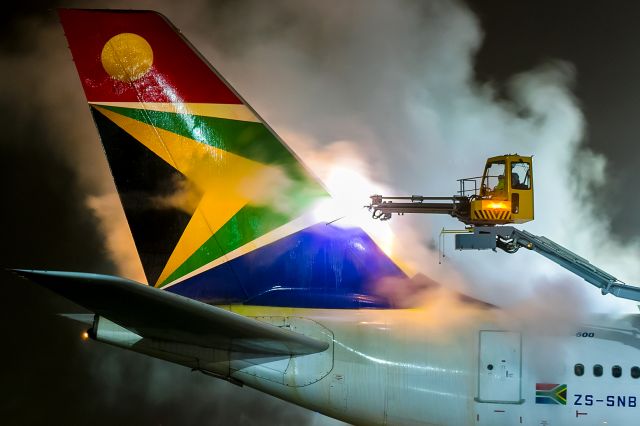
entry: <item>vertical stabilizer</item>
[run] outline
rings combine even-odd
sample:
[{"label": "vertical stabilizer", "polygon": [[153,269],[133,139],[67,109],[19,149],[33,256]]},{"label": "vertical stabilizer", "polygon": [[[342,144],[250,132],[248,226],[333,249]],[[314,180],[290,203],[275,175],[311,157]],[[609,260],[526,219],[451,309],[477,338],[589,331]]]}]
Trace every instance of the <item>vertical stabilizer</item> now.
[{"label": "vertical stabilizer", "polygon": [[[346,294],[364,294],[364,286],[381,276],[402,274],[362,230],[344,230],[313,222],[311,212],[316,204],[329,196],[324,188],[262,120],[162,15],[147,11],[62,10],[60,15],[79,75],[105,150],[122,204],[149,283],[196,298],[216,302],[287,303],[269,292],[275,288],[291,288],[288,299],[300,301],[300,290],[311,289],[322,294],[328,287]],[[354,238],[366,252],[352,250]],[[334,263],[338,256],[343,264]]]}]

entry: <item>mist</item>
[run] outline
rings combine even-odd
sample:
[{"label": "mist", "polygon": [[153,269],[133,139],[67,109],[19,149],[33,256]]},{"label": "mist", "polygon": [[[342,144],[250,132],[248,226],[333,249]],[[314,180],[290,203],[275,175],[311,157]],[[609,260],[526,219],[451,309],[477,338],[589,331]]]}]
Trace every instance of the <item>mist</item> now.
[{"label": "mist", "polygon": [[[438,0],[426,2],[410,1],[394,4],[387,2],[351,2],[328,8],[309,2],[278,2],[266,5],[258,1],[213,4],[203,1],[193,3],[188,10],[166,3],[142,3],[166,14],[318,175],[327,180],[327,164],[359,164],[375,187],[385,188],[389,195],[454,195],[458,178],[480,175],[486,157],[507,153],[533,154],[536,220],[524,227],[531,232],[551,238],[628,283],[640,278],[639,239],[626,238],[624,242],[611,233],[611,221],[597,208],[593,194],[606,189],[606,159],[590,150],[584,143],[586,125],[579,103],[571,91],[576,72],[570,63],[550,59],[532,70],[513,76],[500,93],[492,83],[474,79],[474,59],[482,42],[483,32],[476,17],[462,2]],[[507,254],[486,252],[449,253],[444,265],[437,263],[438,232],[443,228],[461,228],[461,224],[448,217],[408,216],[391,220],[397,247],[411,247],[410,252],[396,254],[412,265],[413,270],[442,281],[449,281],[476,296],[498,304],[514,303],[535,293],[537,282],[555,280],[583,287],[588,295],[587,309],[599,311],[632,310],[634,305],[601,295],[582,280],[534,253]],[[87,132],[81,132],[83,151],[69,150],[71,158],[89,156],[98,167],[77,171],[87,177],[91,193],[113,192],[99,148],[86,149]],[[360,207],[368,202],[367,188],[353,188],[351,196],[342,203]],[[140,272],[123,265],[120,273],[140,281]],[[125,220],[112,214],[115,223],[102,226],[112,230]],[[113,258],[135,258],[135,253],[124,255],[112,249]],[[119,2],[104,2],[110,7],[118,7]]]},{"label": "mist", "polygon": [[[594,204],[594,194],[607,189],[607,161],[583,143],[588,126],[572,88],[578,71],[562,60],[544,61],[531,70],[513,76],[504,87],[475,79],[474,62],[484,36],[479,20],[462,2],[441,0],[392,2],[384,1],[335,2],[331,7],[315,2],[245,0],[236,2],[191,2],[188,7],[171,2],[138,2],[135,7],[156,9],[165,14],[321,178],[329,179],[336,163],[367,177],[367,182],[339,195],[339,199],[361,211],[372,189],[388,191],[385,195],[452,195],[457,189],[457,178],[480,175],[486,157],[508,153],[534,155],[536,221],[521,227],[556,241],[628,283],[640,282],[638,238],[619,239],[610,232],[611,222]],[[4,99],[11,111],[16,139],[2,141],[13,150],[44,150],[57,165],[71,174],[65,190],[74,195],[58,201],[74,206],[65,229],[82,231],[85,244],[55,244],[51,250],[66,250],[72,260],[50,256],[69,268],[122,275],[142,282],[143,276],[121,207],[60,26],[52,15],[22,18],[16,25],[25,50],[2,50],[5,72],[14,78],[2,81]],[[630,311],[635,305],[600,295],[596,289],[534,253],[452,252],[439,264],[437,241],[440,228],[458,228],[462,225],[447,217],[394,217],[390,224],[371,223],[386,235],[389,227],[394,233],[391,250],[415,271],[447,287],[503,307],[526,326],[534,315],[550,308],[543,300],[558,300],[557,306],[573,306],[576,311],[564,312],[573,321],[588,311]],[[124,418],[132,413],[120,407],[123,397],[138,398],[147,411],[160,410],[157,420],[196,424],[232,421],[258,425],[267,417],[270,424],[319,424],[330,420],[255,392],[191,375],[183,368],[102,347],[83,354],[81,366],[92,373],[84,376],[98,400]],[[30,147],[21,146],[20,135],[36,134],[33,116],[39,116],[39,128],[48,135]],[[131,7],[130,3],[111,1],[65,3],[69,7]],[[20,259],[34,259],[33,244],[24,248]],[[17,75],[28,84],[12,84]],[[84,350],[73,344],[72,353]]]},{"label": "mist", "polygon": [[[207,28],[199,20],[185,19],[184,31],[295,151],[300,140],[321,152],[339,141],[352,145],[346,155],[357,152],[357,161],[367,166],[369,178],[396,195],[454,195],[458,178],[480,175],[487,157],[507,153],[534,155],[536,221],[522,226],[531,232],[551,238],[627,282],[637,282],[640,277],[638,238],[622,241],[612,234],[610,221],[595,204],[600,198],[592,196],[607,189],[607,161],[584,144],[586,124],[579,102],[572,93],[576,71],[570,63],[551,59],[528,71],[512,76],[501,92],[491,83],[474,79],[474,58],[482,42],[482,30],[477,19],[463,3],[447,1],[409,2],[399,4],[386,2],[350,2],[331,9],[307,3],[281,2],[276,8],[252,2],[229,5],[215,12],[227,25]],[[583,309],[608,312],[635,309],[633,304],[600,295],[598,290],[535,253],[449,252],[443,267],[437,263],[437,239],[440,228],[461,228],[461,224],[447,217],[395,217],[391,222],[401,246],[412,248],[405,254],[418,272],[447,283],[452,275],[462,274],[464,290],[495,304],[511,304],[536,295],[539,282],[561,281],[560,289],[575,286],[588,295]],[[369,193],[353,191],[353,202],[361,206],[367,202]],[[198,15],[203,21],[211,18],[212,13],[205,6]],[[314,164],[312,156],[300,155],[316,171],[324,165]],[[345,161],[334,153],[333,162]],[[246,24],[256,31],[241,31]],[[229,19],[242,13],[242,21]]]}]

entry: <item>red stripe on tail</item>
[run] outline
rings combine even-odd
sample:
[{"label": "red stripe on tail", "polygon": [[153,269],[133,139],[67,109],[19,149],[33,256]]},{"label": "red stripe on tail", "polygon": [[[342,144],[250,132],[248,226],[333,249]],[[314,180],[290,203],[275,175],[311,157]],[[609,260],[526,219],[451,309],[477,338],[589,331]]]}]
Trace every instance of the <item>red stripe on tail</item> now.
[{"label": "red stripe on tail", "polygon": [[[238,104],[242,103],[234,93],[179,33],[162,15],[151,11],[117,11],[61,9],[59,13],[88,102],[176,102]],[[145,74],[131,81],[122,81],[115,78],[106,71],[102,58],[102,52],[109,40],[118,34],[135,34],[143,38],[151,48],[153,55],[151,66]],[[120,55],[120,59],[127,60],[126,55]]]}]

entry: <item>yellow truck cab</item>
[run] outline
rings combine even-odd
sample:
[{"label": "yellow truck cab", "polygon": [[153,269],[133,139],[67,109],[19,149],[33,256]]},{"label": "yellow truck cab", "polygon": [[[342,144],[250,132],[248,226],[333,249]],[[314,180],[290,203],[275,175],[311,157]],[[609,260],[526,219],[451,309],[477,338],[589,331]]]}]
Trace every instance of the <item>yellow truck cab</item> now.
[{"label": "yellow truck cab", "polygon": [[524,223],[533,220],[534,215],[532,158],[515,154],[499,156],[488,158],[484,171],[478,196],[471,200],[470,213],[470,220],[477,225],[488,224]]}]

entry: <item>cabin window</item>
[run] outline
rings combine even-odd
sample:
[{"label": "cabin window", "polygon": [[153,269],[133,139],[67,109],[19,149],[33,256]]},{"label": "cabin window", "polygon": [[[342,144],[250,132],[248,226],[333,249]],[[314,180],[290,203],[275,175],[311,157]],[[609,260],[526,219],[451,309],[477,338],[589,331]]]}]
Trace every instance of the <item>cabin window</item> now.
[{"label": "cabin window", "polygon": [[482,189],[483,193],[490,193],[502,192],[506,190],[505,185],[505,161],[494,161],[496,162],[489,163],[486,167],[482,184]]},{"label": "cabin window", "polygon": [[635,379],[639,378],[640,376],[640,367],[636,366],[633,366],[631,369],[631,377]]},{"label": "cabin window", "polygon": [[584,365],[582,364],[575,364],[574,368],[574,372],[576,376],[583,376],[584,372]]},{"label": "cabin window", "polygon": [[525,162],[511,162],[511,184],[513,189],[527,190],[531,188],[530,169],[529,163]]},{"label": "cabin window", "polygon": [[616,378],[617,378],[621,377],[622,373],[622,368],[618,365],[614,365],[612,368],[612,376]]},{"label": "cabin window", "polygon": [[593,375],[596,377],[601,377],[603,373],[603,369],[602,365],[598,364],[597,364],[593,366]]}]

